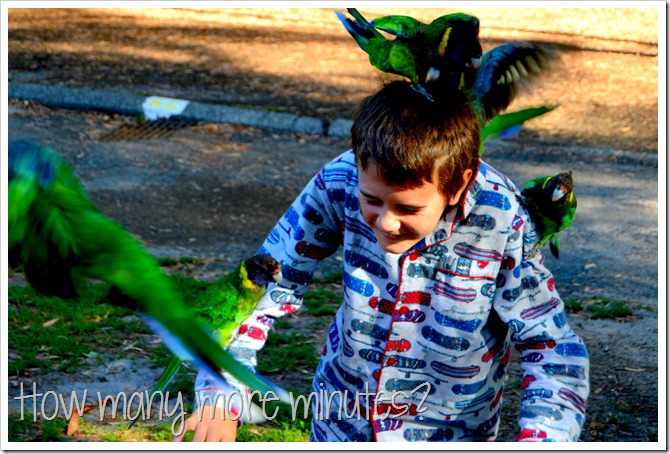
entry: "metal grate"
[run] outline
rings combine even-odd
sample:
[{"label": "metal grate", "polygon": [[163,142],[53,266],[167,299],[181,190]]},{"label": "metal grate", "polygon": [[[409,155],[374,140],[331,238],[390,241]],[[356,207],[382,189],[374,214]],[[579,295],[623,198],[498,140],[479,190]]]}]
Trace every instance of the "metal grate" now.
[{"label": "metal grate", "polygon": [[123,125],[116,129],[106,134],[99,139],[101,141],[130,141],[149,140],[166,138],[171,136],[179,130],[193,126],[196,122],[189,120],[165,118],[166,119],[151,120],[143,123]]}]

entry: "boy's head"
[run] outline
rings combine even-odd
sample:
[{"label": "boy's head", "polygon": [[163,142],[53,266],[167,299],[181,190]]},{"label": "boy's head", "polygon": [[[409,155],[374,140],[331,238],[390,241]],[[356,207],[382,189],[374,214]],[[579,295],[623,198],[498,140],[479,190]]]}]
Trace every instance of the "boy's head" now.
[{"label": "boy's head", "polygon": [[355,117],[352,129],[352,141],[359,171],[359,188],[362,216],[373,230],[381,248],[390,253],[403,253],[432,231],[449,207],[458,204],[478,165],[480,134],[478,118],[460,93],[436,103],[431,102],[415,91],[406,82],[393,82],[374,95],[364,100]]},{"label": "boy's head", "polygon": [[384,86],[380,91],[364,100],[355,115],[352,130],[352,144],[358,166],[365,171],[371,161],[380,171],[379,179],[389,185],[405,189],[421,186],[425,181],[436,185],[445,200],[451,199],[467,181],[462,178],[468,168],[475,174],[479,163],[480,127],[477,115],[462,92],[443,93],[432,102],[412,88],[408,81],[395,81]]}]

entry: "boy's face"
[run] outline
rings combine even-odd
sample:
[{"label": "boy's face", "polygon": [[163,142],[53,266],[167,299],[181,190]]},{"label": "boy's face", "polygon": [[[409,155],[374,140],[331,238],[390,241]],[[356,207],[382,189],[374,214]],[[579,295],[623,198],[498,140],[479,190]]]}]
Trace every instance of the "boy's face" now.
[{"label": "boy's face", "polygon": [[434,230],[447,206],[457,204],[472,174],[471,170],[466,170],[463,187],[447,201],[440,193],[437,186],[430,182],[425,182],[422,186],[411,189],[402,189],[396,186],[388,186],[379,179],[376,164],[370,162],[365,172],[358,166],[359,190],[359,196],[362,216],[366,222],[372,229],[380,246],[384,251],[397,254],[404,253]]}]

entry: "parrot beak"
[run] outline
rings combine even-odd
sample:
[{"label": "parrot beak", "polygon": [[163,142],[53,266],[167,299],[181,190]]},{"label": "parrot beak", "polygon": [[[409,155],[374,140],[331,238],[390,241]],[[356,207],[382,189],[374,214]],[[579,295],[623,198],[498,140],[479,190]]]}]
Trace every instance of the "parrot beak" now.
[{"label": "parrot beak", "polygon": [[281,271],[278,270],[272,277],[274,282],[278,284],[282,279],[283,277]]},{"label": "parrot beak", "polygon": [[476,58],[472,58],[471,61],[471,65],[470,63],[471,68],[476,69],[478,69],[481,64],[482,60],[481,56]]},{"label": "parrot beak", "polygon": [[559,200],[564,197],[567,193],[567,190],[562,186],[557,186],[553,192],[552,195],[552,201],[555,202]]}]

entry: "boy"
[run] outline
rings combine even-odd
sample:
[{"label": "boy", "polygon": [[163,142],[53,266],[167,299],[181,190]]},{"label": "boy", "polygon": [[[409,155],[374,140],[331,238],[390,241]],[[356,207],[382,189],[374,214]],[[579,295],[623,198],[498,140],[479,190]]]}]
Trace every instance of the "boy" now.
[{"label": "boy", "polygon": [[[249,324],[267,333],[267,321],[297,309],[319,261],[343,248],[343,303],[334,319],[312,387],[329,401],[330,413],[323,415],[323,407],[313,407],[311,441],[491,441],[496,439],[502,402],[503,383],[513,341],[522,355],[523,377],[519,441],[577,441],[584,419],[588,390],[589,359],[583,342],[570,328],[551,273],[542,265],[543,255],[529,256],[537,238],[518,192],[506,177],[479,160],[479,123],[476,115],[461,93],[444,93],[431,103],[406,82],[392,82],[362,103],[352,125],[352,149],[325,165],[306,187],[272,231],[259,252],[270,254],[282,263],[283,282],[269,291]],[[237,422],[210,417],[208,407],[202,422],[191,416],[185,430],[195,430],[194,441],[233,440]],[[241,335],[231,345],[231,351],[248,364],[255,365],[255,353],[264,341]],[[203,396],[217,391],[209,378],[200,373],[195,388]]]}]

